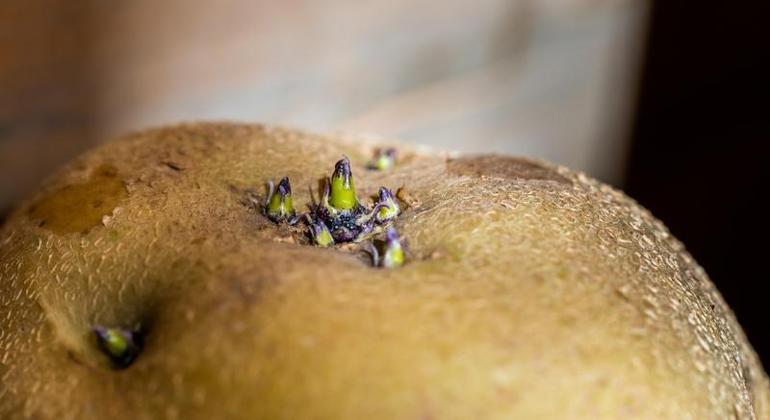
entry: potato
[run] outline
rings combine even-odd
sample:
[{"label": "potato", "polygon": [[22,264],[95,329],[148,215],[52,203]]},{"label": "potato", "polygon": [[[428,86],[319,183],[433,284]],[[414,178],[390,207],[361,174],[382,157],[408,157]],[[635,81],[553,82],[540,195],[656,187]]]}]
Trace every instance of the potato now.
[{"label": "potato", "polygon": [[[0,234],[0,417],[46,419],[368,419],[661,418],[684,419],[769,418],[767,377],[734,317],[702,269],[661,223],[625,195],[580,173],[541,162],[502,156],[454,157],[399,148],[398,164],[390,172],[366,171],[373,147],[342,139],[254,125],[200,123],[135,133],[95,150],[71,163],[10,217]],[[275,224],[262,215],[251,198],[264,197],[266,180],[290,177],[296,210],[318,197],[318,185],[344,154],[350,158],[360,201],[368,206],[381,185],[397,190],[403,210],[393,225],[407,244],[406,264],[392,269],[373,267],[359,243],[322,248],[310,245],[302,225]],[[144,346],[129,366],[115,366],[95,337],[95,326],[136,331]]]}]

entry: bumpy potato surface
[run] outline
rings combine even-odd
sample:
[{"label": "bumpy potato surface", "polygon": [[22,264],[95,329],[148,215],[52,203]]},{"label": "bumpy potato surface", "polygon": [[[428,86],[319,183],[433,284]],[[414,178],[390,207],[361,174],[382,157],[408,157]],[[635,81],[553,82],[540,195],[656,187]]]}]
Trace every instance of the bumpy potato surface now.
[{"label": "bumpy potato surface", "polygon": [[[498,156],[452,158],[400,149],[400,159],[393,172],[371,172],[363,167],[374,151],[370,146],[351,141],[253,125],[193,124],[140,132],[107,144],[71,163],[16,211],[0,232],[0,417],[6,419],[495,419],[532,418],[769,419],[767,378],[738,324],[707,276],[658,220],[621,193],[583,175],[541,162]],[[404,211],[394,225],[409,244],[408,262],[393,270],[373,268],[354,245],[323,249],[310,246],[301,230],[271,223],[248,201],[249,194],[263,194],[265,181],[289,176],[299,211],[342,155],[350,156],[359,197],[366,204],[381,185],[400,191]],[[94,325],[141,327],[145,346],[132,365],[116,371],[96,344],[92,330]]]}]

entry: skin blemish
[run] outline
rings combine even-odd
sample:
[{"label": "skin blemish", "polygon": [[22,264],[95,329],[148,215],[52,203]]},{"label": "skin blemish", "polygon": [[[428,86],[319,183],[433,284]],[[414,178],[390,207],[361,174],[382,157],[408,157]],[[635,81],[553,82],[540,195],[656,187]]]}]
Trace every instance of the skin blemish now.
[{"label": "skin blemish", "polygon": [[417,208],[421,206],[421,201],[412,194],[411,191],[404,186],[402,186],[397,190],[396,197],[401,201],[406,204],[407,208]]},{"label": "skin blemish", "polygon": [[111,214],[116,207],[128,196],[124,181],[119,177],[115,167],[105,164],[94,170],[88,180],[84,183],[65,186],[47,195],[33,205],[28,212],[29,218],[36,222],[38,226],[59,234],[75,233],[79,232],[84,233],[95,227],[102,225],[103,217]]},{"label": "skin blemish", "polygon": [[170,169],[178,172],[183,170],[182,166],[179,164],[175,162],[171,161],[164,161],[163,164]]},{"label": "skin blemish", "polygon": [[570,180],[554,170],[536,162],[523,159],[494,155],[482,155],[480,156],[463,157],[449,160],[446,164],[447,170],[450,174],[462,176],[473,176],[480,177],[484,176],[508,179],[553,181],[562,184],[571,184]]}]

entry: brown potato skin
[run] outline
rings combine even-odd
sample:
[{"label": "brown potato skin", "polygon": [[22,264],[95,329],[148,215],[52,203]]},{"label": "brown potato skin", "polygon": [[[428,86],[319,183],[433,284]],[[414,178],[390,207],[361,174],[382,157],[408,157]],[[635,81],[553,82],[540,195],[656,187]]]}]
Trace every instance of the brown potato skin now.
[{"label": "brown potato skin", "polygon": [[[729,309],[704,272],[662,224],[625,195],[582,174],[542,162],[501,156],[465,157],[420,153],[401,146],[399,166],[391,173],[368,172],[363,167],[376,145],[258,125],[199,123],[134,133],[90,152],[64,168],[14,213],[0,232],[0,418],[62,419],[241,418],[247,419],[690,418],[769,419],[767,377]],[[310,192],[343,154],[351,157],[359,198],[366,200],[382,185],[401,190],[405,210],[395,225],[410,247],[406,266],[393,270],[375,269],[351,246],[322,249],[308,245],[300,230],[268,222],[246,199],[252,190],[261,195],[265,181],[290,176],[297,208],[310,201]],[[132,366],[113,371],[89,332],[94,324],[144,327],[146,346]]]}]

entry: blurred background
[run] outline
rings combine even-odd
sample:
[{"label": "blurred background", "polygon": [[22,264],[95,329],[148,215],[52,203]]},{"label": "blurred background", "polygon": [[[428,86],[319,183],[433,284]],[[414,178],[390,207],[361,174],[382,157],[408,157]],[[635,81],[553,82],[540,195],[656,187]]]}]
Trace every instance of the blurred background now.
[{"label": "blurred background", "polygon": [[214,1],[180,0],[3,0],[0,4],[0,219],[58,166],[95,144],[130,130],[195,119],[260,121],[324,132],[347,132],[466,152],[502,152],[543,158],[576,168],[623,189],[663,220],[705,267],[734,310],[766,365],[770,367],[770,334],[766,333],[764,252],[769,235],[763,194],[767,186],[768,126],[768,37],[761,1],[605,0],[307,1],[224,0]]}]

